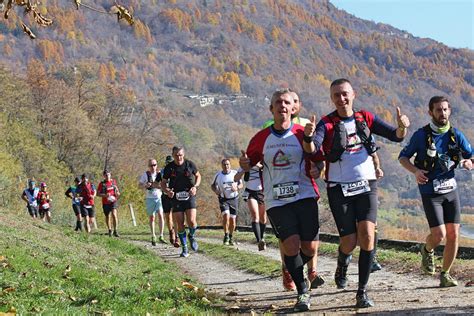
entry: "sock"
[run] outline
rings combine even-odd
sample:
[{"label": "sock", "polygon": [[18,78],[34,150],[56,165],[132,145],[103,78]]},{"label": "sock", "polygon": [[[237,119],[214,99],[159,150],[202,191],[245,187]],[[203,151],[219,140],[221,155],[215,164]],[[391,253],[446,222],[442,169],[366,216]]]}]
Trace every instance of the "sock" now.
[{"label": "sock", "polygon": [[233,235],[231,234],[229,234],[229,239],[232,239]]},{"label": "sock", "polygon": [[300,255],[302,259],[303,265],[304,265],[308,262],[314,257],[312,256],[308,256],[304,254],[301,250],[300,248]]},{"label": "sock", "polygon": [[225,237],[229,237],[229,233],[225,233],[224,236]]},{"label": "sock", "polygon": [[178,234],[183,250],[186,248],[187,248],[186,233],[186,231],[181,231],[183,232],[178,232]]},{"label": "sock", "polygon": [[266,227],[266,224],[260,223],[259,222],[261,237],[261,239],[264,239],[264,235]]},{"label": "sock", "polygon": [[252,230],[256,238],[257,242],[260,242],[261,238],[261,234],[260,227],[259,223],[255,222],[251,222]]},{"label": "sock", "polygon": [[79,230],[83,231],[81,230],[83,230],[83,225],[82,221],[77,221]]},{"label": "sock", "polygon": [[189,236],[192,238],[194,238],[195,233],[197,229],[197,227],[190,227],[189,230]]},{"label": "sock", "polygon": [[378,238],[378,230],[376,225],[374,233],[374,248],[373,250],[374,254],[374,258],[376,255],[377,250]]},{"label": "sock", "polygon": [[306,283],[304,279],[303,271],[304,263],[299,253],[298,255],[294,256],[284,256],[285,265],[293,280],[296,286],[298,294],[302,294],[307,292],[308,290]]},{"label": "sock", "polygon": [[352,258],[352,254],[344,254],[339,247],[338,252],[339,252],[338,257],[338,262],[337,260],[338,265],[343,266],[348,266]]},{"label": "sock", "polygon": [[374,251],[368,251],[360,249],[359,260],[358,264],[359,274],[359,287],[358,292],[361,291],[365,291],[369,278],[374,255]]}]

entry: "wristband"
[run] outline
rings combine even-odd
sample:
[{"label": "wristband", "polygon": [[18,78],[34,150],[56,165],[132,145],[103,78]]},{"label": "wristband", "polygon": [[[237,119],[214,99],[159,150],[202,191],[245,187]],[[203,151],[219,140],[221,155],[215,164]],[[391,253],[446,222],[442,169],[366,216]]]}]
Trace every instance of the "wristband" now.
[{"label": "wristband", "polygon": [[313,137],[312,136],[308,136],[304,135],[303,140],[303,141],[307,143],[311,143],[313,141]]}]

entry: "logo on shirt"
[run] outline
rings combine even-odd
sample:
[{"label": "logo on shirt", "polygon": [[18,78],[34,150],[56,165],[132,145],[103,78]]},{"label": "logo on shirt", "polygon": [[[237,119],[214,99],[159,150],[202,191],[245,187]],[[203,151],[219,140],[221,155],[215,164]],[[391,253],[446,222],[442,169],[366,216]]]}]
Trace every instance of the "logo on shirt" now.
[{"label": "logo on shirt", "polygon": [[285,154],[280,148],[276,153],[273,159],[273,166],[276,167],[285,167],[290,165],[291,164],[290,157]]},{"label": "logo on shirt", "polygon": [[347,136],[347,144],[346,151],[351,153],[358,152],[363,148],[361,140],[359,136],[355,133]]}]

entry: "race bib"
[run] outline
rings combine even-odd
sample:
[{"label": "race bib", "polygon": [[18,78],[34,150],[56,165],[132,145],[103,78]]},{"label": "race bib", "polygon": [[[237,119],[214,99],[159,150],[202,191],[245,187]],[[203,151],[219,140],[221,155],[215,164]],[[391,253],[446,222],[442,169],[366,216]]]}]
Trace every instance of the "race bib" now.
[{"label": "race bib", "polygon": [[356,182],[348,183],[342,183],[341,186],[344,197],[353,196],[360,194],[371,191],[368,180],[361,180]]},{"label": "race bib", "polygon": [[112,203],[113,202],[117,201],[116,200],[116,198],[115,197],[111,195],[111,196],[108,197],[107,200]]},{"label": "race bib", "polygon": [[44,209],[49,209],[50,208],[50,204],[48,203],[46,203],[41,206],[43,210]]},{"label": "race bib", "polygon": [[273,186],[273,199],[280,200],[290,200],[295,199],[295,198],[299,191],[299,183],[297,182],[287,182],[285,183],[277,184]]},{"label": "race bib", "polygon": [[443,194],[448,193],[456,189],[457,188],[457,184],[456,179],[453,178],[449,179],[437,179],[433,180],[433,188],[435,193],[438,194]]},{"label": "race bib", "polygon": [[189,193],[190,192],[185,191],[181,191],[176,193],[176,199],[179,201],[183,201],[188,200],[190,196]]}]

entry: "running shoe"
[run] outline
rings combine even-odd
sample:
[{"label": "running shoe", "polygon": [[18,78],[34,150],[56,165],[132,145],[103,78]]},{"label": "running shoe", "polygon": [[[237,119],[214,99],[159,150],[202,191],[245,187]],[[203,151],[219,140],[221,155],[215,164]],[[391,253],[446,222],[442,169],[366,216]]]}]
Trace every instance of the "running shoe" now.
[{"label": "running shoe", "polygon": [[266,244],[265,240],[262,239],[258,244],[258,249],[259,251],[263,251],[266,250]]},{"label": "running shoe", "polygon": [[294,307],[294,312],[301,312],[308,311],[310,308],[310,294],[308,291],[307,293],[299,294],[297,297],[297,301]]},{"label": "running shoe", "polygon": [[223,244],[225,245],[229,245],[229,238],[226,234],[224,237]]},{"label": "running shoe", "polygon": [[308,273],[308,277],[310,284],[310,289],[315,289],[321,286],[325,283],[325,281],[323,277],[319,275],[315,269],[311,269]]},{"label": "running shoe", "polygon": [[160,236],[159,238],[159,242],[163,244],[167,244],[167,243],[163,237],[164,236]]},{"label": "running shoe", "polygon": [[344,289],[347,285],[348,281],[347,276],[347,272],[348,266],[340,266],[338,263],[334,277],[335,278],[335,282],[337,286],[338,289]]},{"label": "running shoe", "polygon": [[234,240],[231,238],[229,238],[229,244],[230,246],[234,246],[235,244]]},{"label": "running shoe", "polygon": [[191,249],[196,252],[196,250],[197,252],[199,247],[195,237],[189,237],[190,245],[191,245]]},{"label": "running shoe", "polygon": [[152,240],[151,242],[152,246],[156,246],[156,237],[155,238],[153,235]]},{"label": "running shoe", "polygon": [[364,308],[373,307],[374,305],[373,301],[368,298],[367,293],[366,291],[358,291],[356,295],[356,307],[359,308]]},{"label": "running shoe", "polygon": [[382,267],[378,261],[374,257],[373,262],[371,268],[371,273],[378,271],[382,269]]},{"label": "running shoe", "polygon": [[185,258],[189,256],[189,253],[187,247],[185,247],[184,249],[183,247],[182,253],[181,251],[180,257],[184,257]]},{"label": "running shoe", "polygon": [[117,231],[114,231],[113,234],[113,236],[117,237],[121,237],[120,236]]},{"label": "running shoe", "polygon": [[450,272],[441,272],[440,277],[440,287],[451,287],[458,286],[458,282],[448,273]]},{"label": "running shoe", "polygon": [[421,245],[420,246],[420,250],[422,257],[422,262],[421,266],[424,273],[431,275],[434,275],[435,271],[434,255],[434,251],[428,252],[426,249],[424,244],[423,244]]},{"label": "running shoe", "polygon": [[288,270],[284,268],[282,268],[282,276],[283,286],[286,290],[291,291],[292,291],[296,290],[296,286]]}]

